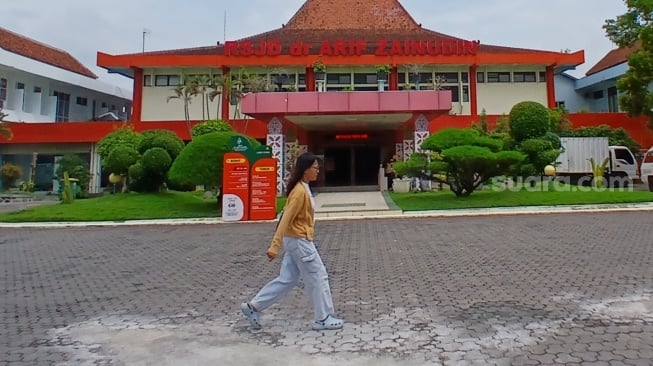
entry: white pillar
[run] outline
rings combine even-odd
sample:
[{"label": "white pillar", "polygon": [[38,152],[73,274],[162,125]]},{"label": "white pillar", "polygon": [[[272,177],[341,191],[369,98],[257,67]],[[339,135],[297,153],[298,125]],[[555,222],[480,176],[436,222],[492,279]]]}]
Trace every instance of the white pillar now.
[{"label": "white pillar", "polygon": [[97,150],[97,144],[93,143],[91,146],[89,168],[90,177],[89,180],[89,190],[88,188],[90,194],[97,194],[102,191],[101,184],[101,174],[102,170],[101,163],[101,158]]}]

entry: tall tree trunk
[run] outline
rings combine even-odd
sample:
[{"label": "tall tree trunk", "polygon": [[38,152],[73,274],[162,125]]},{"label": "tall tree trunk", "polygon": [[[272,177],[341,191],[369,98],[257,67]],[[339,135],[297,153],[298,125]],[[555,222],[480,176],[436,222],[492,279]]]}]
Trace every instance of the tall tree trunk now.
[{"label": "tall tree trunk", "polygon": [[210,109],[209,96],[205,94],[204,96],[204,100],[206,104],[207,116],[207,120],[211,120],[210,113]]}]

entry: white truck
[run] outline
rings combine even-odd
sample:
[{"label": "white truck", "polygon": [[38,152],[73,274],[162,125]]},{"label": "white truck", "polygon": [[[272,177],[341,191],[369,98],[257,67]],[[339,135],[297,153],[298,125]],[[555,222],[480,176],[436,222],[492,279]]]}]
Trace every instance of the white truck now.
[{"label": "white truck", "polygon": [[638,167],[636,159],[632,153],[627,147],[621,146],[609,146],[608,137],[561,137],[561,142],[563,151],[559,156],[556,162],[556,175],[561,176],[570,177],[570,183],[586,184],[590,184],[593,174],[591,167],[590,158],[593,158],[595,164],[601,164],[606,158],[610,158],[605,171],[605,176],[610,187],[625,187],[631,185],[633,181],[638,177]]}]

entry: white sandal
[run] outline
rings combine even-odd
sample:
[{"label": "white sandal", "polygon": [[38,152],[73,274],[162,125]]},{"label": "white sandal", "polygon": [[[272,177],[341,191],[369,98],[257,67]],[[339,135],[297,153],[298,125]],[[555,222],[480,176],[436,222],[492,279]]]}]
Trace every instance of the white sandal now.
[{"label": "white sandal", "polygon": [[313,325],[313,330],[334,330],[341,329],[343,326],[344,322],[342,319],[336,318],[330,315],[328,317],[321,321],[316,321]]}]

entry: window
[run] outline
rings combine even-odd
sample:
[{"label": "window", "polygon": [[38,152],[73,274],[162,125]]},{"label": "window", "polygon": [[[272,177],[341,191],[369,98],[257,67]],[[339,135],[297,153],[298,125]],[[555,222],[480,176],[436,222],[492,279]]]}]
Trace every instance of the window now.
[{"label": "window", "polygon": [[477,72],[477,83],[485,83],[485,73],[483,72]]},{"label": "window", "polygon": [[76,104],[78,105],[87,106],[88,102],[87,98],[83,97],[77,97],[76,100]]},{"label": "window", "polygon": [[33,92],[36,93],[41,93],[42,91],[41,87],[36,86],[33,88]]},{"label": "window", "polygon": [[642,163],[653,163],[653,151],[650,151],[645,155],[643,160]]},{"label": "window", "polygon": [[17,82],[16,85],[16,89],[19,90],[24,90],[25,88],[25,84],[20,82]]},{"label": "window", "polygon": [[180,77],[177,75],[156,75],[155,80],[155,86],[176,86],[180,85]]},{"label": "window", "polygon": [[351,84],[351,74],[347,73],[348,74],[342,73],[336,73],[332,74],[327,74],[327,84]]},{"label": "window", "polygon": [[513,75],[513,79],[515,83],[533,82],[537,81],[535,72],[514,72]]},{"label": "window", "polygon": [[6,102],[7,98],[7,79],[3,78],[0,78],[0,107],[4,107],[4,103]]},{"label": "window", "polygon": [[458,102],[460,101],[459,88],[458,86],[442,86],[442,90],[450,90],[451,92],[451,101],[454,102]]},{"label": "window", "polygon": [[559,109],[565,109],[565,101],[556,101],[556,108]]},{"label": "window", "polygon": [[152,76],[150,75],[144,75],[143,84],[143,85],[147,87],[151,87],[152,85]]},{"label": "window", "polygon": [[375,73],[366,73],[364,74],[354,74],[354,84],[376,84],[377,82],[377,74]]},{"label": "window", "polygon": [[603,90],[599,90],[601,91],[594,91],[592,94],[593,99],[599,99],[603,98],[604,94],[603,95]]},{"label": "window", "polygon": [[70,94],[54,91],[53,95],[57,98],[56,105],[55,122],[66,122],[69,120],[70,98]]},{"label": "window", "polygon": [[619,112],[618,95],[617,88],[615,87],[612,87],[608,88],[608,111],[611,112]]},{"label": "window", "polygon": [[542,82],[546,82],[546,72],[539,72],[539,81]]},{"label": "window", "polygon": [[509,83],[511,80],[510,72],[488,72],[487,75],[487,82],[490,83]]},{"label": "window", "polygon": [[633,164],[635,163],[632,155],[628,149],[622,148],[617,148],[613,150],[615,154],[615,159],[620,159],[625,161],[629,164]]},{"label": "window", "polygon": [[454,83],[458,84],[459,76],[457,72],[448,72],[446,73],[435,73],[435,78],[438,79],[438,78],[444,83]]}]

